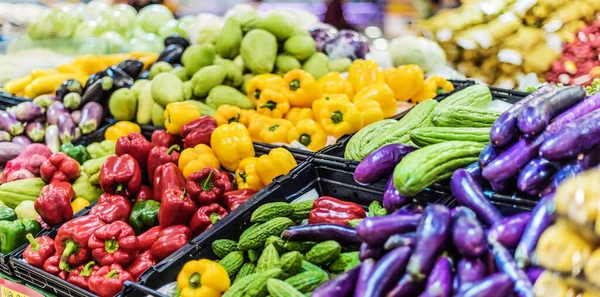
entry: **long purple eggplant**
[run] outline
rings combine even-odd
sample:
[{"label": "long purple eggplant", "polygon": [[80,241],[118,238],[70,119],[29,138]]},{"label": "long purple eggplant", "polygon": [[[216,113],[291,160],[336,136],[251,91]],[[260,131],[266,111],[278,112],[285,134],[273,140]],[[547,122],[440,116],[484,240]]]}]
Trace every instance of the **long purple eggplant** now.
[{"label": "long purple eggplant", "polygon": [[32,122],[26,125],[26,133],[29,138],[34,142],[39,143],[44,141],[45,137],[45,128],[43,124],[39,122]]},{"label": "long purple eggplant", "polygon": [[400,280],[392,290],[388,293],[387,297],[395,297],[416,296],[422,291],[422,287],[423,281],[416,278],[407,272]]},{"label": "long purple eggplant", "polygon": [[507,275],[513,280],[515,284],[514,289],[518,296],[523,297],[534,297],[533,290],[533,286],[529,279],[527,275],[522,269],[518,267],[517,263],[507,249],[498,243],[492,243],[494,256],[498,269],[503,272]]},{"label": "long purple eggplant", "polygon": [[491,144],[487,144],[483,149],[480,154],[478,163],[480,168],[484,168],[492,161],[496,158],[497,158],[498,154],[495,149]]},{"label": "long purple eggplant", "polygon": [[0,142],[10,142],[12,138],[12,136],[8,132],[1,130],[0,131]]},{"label": "long purple eggplant", "polygon": [[532,284],[536,284],[535,283],[539,277],[545,270],[545,269],[537,267],[532,267],[528,269],[526,273],[529,279]]},{"label": "long purple eggplant", "polygon": [[437,256],[441,253],[444,248],[447,239],[450,233],[451,223],[450,210],[445,206],[437,204],[433,204],[426,207],[422,218],[417,227],[417,238],[414,250],[407,267],[407,273],[409,273],[418,280],[424,280],[431,269]]},{"label": "long purple eggplant", "polygon": [[510,296],[510,294],[513,290],[514,284],[510,277],[503,273],[498,273],[491,275],[480,281],[474,284],[471,288],[454,296],[456,297],[505,297]]},{"label": "long purple eggplant", "polygon": [[365,289],[361,296],[382,297],[389,291],[400,278],[400,277],[404,272],[409,258],[411,254],[411,247],[401,247],[391,251],[378,261],[374,270],[366,285]]},{"label": "long purple eggplant", "polygon": [[414,203],[410,203],[408,204],[403,206],[399,209],[393,213],[394,215],[411,214],[421,214],[424,212],[424,208],[422,205]]},{"label": "long purple eggplant", "polygon": [[7,132],[14,136],[16,136],[22,134],[24,130],[24,125],[20,122],[19,122],[15,116],[9,113],[4,111],[0,111],[0,130],[6,131]]},{"label": "long purple eggplant", "polygon": [[365,297],[364,293],[368,287],[368,282],[372,275],[375,269],[376,263],[374,259],[367,259],[362,261],[360,265],[360,270],[354,293],[354,297]]},{"label": "long purple eggplant", "polygon": [[487,273],[486,266],[482,260],[477,258],[476,259],[462,258],[457,265],[456,273],[458,278],[458,288],[457,292],[462,292],[468,290],[473,284],[478,282],[482,280],[486,277]]},{"label": "long purple eggplant", "polygon": [[553,217],[552,215],[553,211],[552,204],[553,195],[547,195],[540,200],[532,212],[531,217],[524,230],[518,245],[515,251],[515,259],[520,267],[527,267],[531,261],[532,254],[537,244],[539,238],[543,232],[549,225],[553,223]]},{"label": "long purple eggplant", "polygon": [[554,132],[561,128],[565,125],[579,118],[600,108],[600,93],[596,93],[563,113],[559,116],[553,120],[546,130],[550,132]]},{"label": "long purple eggplant", "polygon": [[408,198],[401,195],[394,185],[393,179],[393,175],[390,175],[385,188],[383,196],[383,206],[388,212],[392,212],[398,209],[403,206],[407,203],[411,201],[411,198]]},{"label": "long purple eggplant", "polygon": [[379,217],[364,218],[355,229],[357,234],[361,241],[366,242],[372,245],[383,245],[391,235],[415,231],[422,216],[421,214],[408,214],[404,215],[391,215]]},{"label": "long purple eggplant", "polygon": [[[178,44],[172,44],[167,46],[159,56],[157,60],[157,62],[162,61],[166,62],[170,64],[176,64],[180,63],[181,57],[184,51],[184,47]],[[138,76],[133,76],[136,77]]]},{"label": "long purple eggplant", "polygon": [[516,248],[527,225],[531,217],[531,212],[527,212],[519,214],[513,216],[507,217],[492,226],[489,231],[487,237],[489,242],[492,243],[496,242],[501,244],[507,248],[511,249]]},{"label": "long purple eggplant", "polygon": [[51,125],[46,128],[45,141],[46,146],[54,153],[59,151],[61,143],[58,134],[59,134],[58,127],[57,125]]},{"label": "long purple eggplant", "polygon": [[53,125],[57,124],[59,116],[62,114],[69,114],[69,111],[64,106],[61,102],[54,102],[46,111],[46,117],[48,124]]},{"label": "long purple eggplant", "polygon": [[362,261],[369,259],[373,259],[376,260],[380,259],[386,252],[384,248],[380,246],[370,246],[370,245],[366,243],[362,243],[360,246],[359,255],[359,259]]},{"label": "long purple eggplant", "polygon": [[465,167],[465,169],[480,185],[487,184],[487,180],[484,179],[482,175],[482,171],[478,163],[479,162],[475,162]]},{"label": "long purple eggplant", "polygon": [[402,159],[405,155],[417,149],[415,147],[402,144],[388,144],[374,151],[362,160],[355,169],[354,176],[355,181],[360,184],[369,184],[377,181],[382,178],[389,176],[393,171],[395,167]]},{"label": "long purple eggplant", "polygon": [[427,280],[424,292],[418,297],[450,297],[452,292],[452,283],[453,279],[452,274],[452,266],[449,259],[443,256],[437,260],[432,269],[427,279]]},{"label": "long purple eggplant", "polygon": [[72,142],[75,138],[76,131],[75,130],[77,126],[72,119],[69,113],[64,113],[59,115],[57,123],[59,130],[59,138],[62,143]]},{"label": "long purple eggplant", "polygon": [[352,296],[360,271],[362,265],[360,265],[346,272],[331,279],[327,282],[316,289],[312,292],[311,297],[348,297]]},{"label": "long purple eggplant", "polygon": [[561,167],[556,173],[553,177],[552,182],[549,189],[546,194],[553,193],[554,191],[563,181],[580,173],[599,164],[600,164],[600,146],[595,146],[597,147],[593,148],[588,152],[584,154],[580,154],[577,159],[566,164]]},{"label": "long purple eggplant", "polygon": [[586,92],[582,87],[576,86],[566,86],[558,89],[544,96],[537,97],[531,100],[526,103],[518,117],[517,122],[519,129],[525,137],[532,137],[543,132],[550,121],[556,116],[575,105],[581,102],[586,96]]},{"label": "long purple eggplant", "polygon": [[415,232],[411,232],[409,233],[401,234],[397,234],[389,237],[385,243],[384,245],[384,249],[387,250],[392,250],[396,248],[405,246],[414,247],[414,246],[416,242],[416,234]]},{"label": "long purple eggplant", "polygon": [[451,232],[454,245],[457,250],[462,256],[467,257],[476,258],[482,256],[485,251],[487,245],[487,241],[484,230],[476,216],[471,210],[465,207],[458,207],[452,218],[452,227]]},{"label": "long purple eggplant", "polygon": [[32,102],[22,102],[17,105],[14,113],[16,117],[19,121],[25,122],[29,122],[34,120],[42,116],[44,112],[42,107]]},{"label": "long purple eggplant", "polygon": [[547,185],[551,180],[553,176],[558,169],[559,164],[547,160],[542,158],[535,158],[528,163],[520,172],[517,181],[517,185],[518,189],[524,192],[541,188]]},{"label": "long purple eggplant", "polygon": [[546,138],[540,147],[540,156],[549,160],[556,161],[570,159],[575,157],[580,153],[585,152],[600,143],[600,110],[596,110],[564,126],[564,128]]},{"label": "long purple eggplant", "polygon": [[97,130],[100,126],[102,121],[103,109],[102,105],[96,102],[87,102],[83,108],[81,118],[78,126],[83,134],[88,134],[92,132]]},{"label": "long purple eggplant", "polygon": [[0,145],[0,164],[4,164],[9,161],[15,158],[20,154],[23,149],[24,146],[20,144],[9,142],[1,142]]},{"label": "long purple eggplant", "polygon": [[494,192],[503,194],[507,194],[514,193],[516,190],[516,179],[514,178],[510,178],[506,179],[500,180],[495,180],[489,181],[490,186]]},{"label": "long purple eggplant", "polygon": [[469,175],[467,171],[463,169],[459,169],[452,174],[451,181],[451,189],[459,204],[467,207],[474,211],[478,218],[486,224],[490,226],[503,219],[503,217],[500,213],[489,201],[484,195],[481,186]]},{"label": "long purple eggplant", "polygon": [[351,227],[334,224],[314,224],[310,225],[293,226],[282,232],[281,237],[284,239],[296,241],[302,241],[304,240],[322,242],[320,241],[334,240],[342,244],[359,246],[361,242],[358,237],[356,231]]},{"label": "long purple eggplant", "polygon": [[33,143],[31,139],[28,137],[24,135],[19,135],[21,136],[14,136],[11,142],[17,144],[24,146],[26,146]]}]

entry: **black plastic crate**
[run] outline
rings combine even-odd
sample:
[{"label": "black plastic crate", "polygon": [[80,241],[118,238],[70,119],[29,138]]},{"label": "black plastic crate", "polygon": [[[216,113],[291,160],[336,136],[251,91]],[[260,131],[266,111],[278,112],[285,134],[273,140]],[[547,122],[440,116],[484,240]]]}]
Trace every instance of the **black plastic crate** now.
[{"label": "black plastic crate", "polygon": [[1,91],[0,92],[0,105],[4,106],[9,107],[16,105],[23,102],[31,101],[32,100],[24,97],[15,96],[5,92]]}]

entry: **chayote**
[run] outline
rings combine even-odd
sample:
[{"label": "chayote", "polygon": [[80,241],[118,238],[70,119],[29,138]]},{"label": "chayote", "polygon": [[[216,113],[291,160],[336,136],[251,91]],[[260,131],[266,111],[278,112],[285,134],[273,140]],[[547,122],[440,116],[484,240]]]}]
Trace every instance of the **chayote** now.
[{"label": "chayote", "polygon": [[243,77],[243,82],[239,89],[240,89],[241,92],[245,94],[247,93],[247,85],[250,80],[255,76],[251,74],[244,74]]},{"label": "chayote", "polygon": [[332,72],[338,72],[342,73],[343,72],[347,72],[352,62],[353,61],[348,58],[341,58],[333,60],[329,60],[328,67],[329,65],[329,70]]},{"label": "chayote", "polygon": [[202,68],[208,66],[212,64],[215,58],[216,52],[214,45],[208,43],[200,45],[194,44],[187,47],[183,54],[181,58],[182,65],[184,66],[189,76],[192,76],[198,71]]},{"label": "chayote", "polygon": [[294,69],[301,69],[302,67],[301,63],[294,57],[290,55],[284,54],[278,56],[276,60],[276,64],[277,74],[282,75],[282,76],[286,73]]},{"label": "chayote", "polygon": [[232,105],[236,106],[243,109],[254,109],[254,102],[247,97],[247,96],[236,89],[229,86],[221,85],[213,88],[210,92],[206,100],[206,104],[214,108],[218,108],[220,106],[225,104]]},{"label": "chayote", "polygon": [[160,61],[153,64],[150,69],[149,75],[149,79],[151,80],[159,74],[165,72],[169,72],[173,70],[173,69],[172,65],[168,63],[163,61]]},{"label": "chayote", "polygon": [[284,41],[290,37],[294,32],[295,27],[291,21],[286,17],[282,15],[275,13],[271,13],[266,17],[259,21],[257,28],[265,30],[271,33],[276,37],[278,41]]},{"label": "chayote", "polygon": [[296,35],[287,39],[284,44],[284,51],[290,55],[294,57],[300,61],[304,61],[316,52],[316,47],[314,39],[309,35]]},{"label": "chayote", "polygon": [[151,86],[151,95],[154,101],[163,107],[166,107],[169,103],[180,102],[184,100],[182,85],[181,79],[175,75],[171,73],[161,73],[153,79]]},{"label": "chayote", "polygon": [[193,97],[193,92],[192,81],[190,80],[182,83],[182,89],[184,97],[184,100],[191,100]]},{"label": "chayote", "polygon": [[233,60],[233,61],[239,69],[244,73],[245,67],[244,61],[241,55],[237,55]]},{"label": "chayote", "polygon": [[164,127],[164,111],[165,111],[163,107],[156,103],[155,103],[152,110],[152,124],[155,126],[160,127]]},{"label": "chayote", "polygon": [[144,79],[139,79],[138,81],[137,79],[131,87],[130,90],[132,90],[137,98],[139,98],[140,94],[144,88],[149,82],[150,84],[150,80]]},{"label": "chayote", "polygon": [[239,53],[239,50],[243,36],[243,33],[239,22],[233,17],[228,18],[223,27],[217,36],[215,46],[217,54],[225,58],[232,59],[236,57]]},{"label": "chayote", "polygon": [[243,38],[240,50],[245,66],[255,74],[270,73],[273,71],[277,55],[277,41],[274,35],[264,30],[256,29],[247,33]]},{"label": "chayote", "polygon": [[195,106],[200,112],[202,116],[214,116],[216,113],[216,109],[198,100],[187,100],[186,103],[189,103]]},{"label": "chayote", "polygon": [[136,115],[137,101],[136,97],[133,91],[126,88],[122,88],[117,90],[110,96],[109,103],[109,109],[110,113],[116,120],[121,121],[126,121],[133,120]]},{"label": "chayote", "polygon": [[310,56],[310,57],[303,65],[302,69],[307,72],[311,74],[316,80],[329,73],[328,64],[329,60],[328,56],[322,53],[318,52]]},{"label": "chayote", "polygon": [[193,94],[197,97],[203,98],[207,96],[211,89],[217,86],[222,84],[225,79],[227,75],[226,69],[221,66],[217,65],[212,65],[200,69],[197,73],[193,75],[192,80]]},{"label": "chayote", "polygon": [[136,117],[136,122],[142,125],[150,123],[151,119],[152,109],[155,102],[152,96],[152,90],[151,84],[146,84],[146,85],[141,92],[138,98],[138,105]]},{"label": "chayote", "polygon": [[180,78],[181,81],[184,82],[189,80],[189,76],[186,69],[183,67],[175,67],[174,69],[169,72]]},{"label": "chayote", "polygon": [[253,10],[252,11],[248,11],[243,13],[238,14],[236,18],[242,29],[244,33],[246,33],[252,30],[257,28],[258,24],[261,20],[261,19],[257,12]]},{"label": "chayote", "polygon": [[226,76],[222,84],[228,85],[234,87],[238,87],[242,84],[243,80],[242,76],[242,72],[239,68],[233,61],[225,59],[221,59],[217,58],[214,65],[218,65],[224,68],[226,73]]}]

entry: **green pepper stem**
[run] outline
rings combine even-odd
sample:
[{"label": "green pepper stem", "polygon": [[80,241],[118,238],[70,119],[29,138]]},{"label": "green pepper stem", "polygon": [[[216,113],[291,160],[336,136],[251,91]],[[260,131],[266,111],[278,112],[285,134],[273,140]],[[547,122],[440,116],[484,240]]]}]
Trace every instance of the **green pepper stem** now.
[{"label": "green pepper stem", "polygon": [[255,99],[259,99],[261,94],[261,91],[258,89],[256,89],[253,93],[253,95]]},{"label": "green pepper stem", "polygon": [[247,174],[245,172],[241,172],[240,171],[239,176],[242,180],[245,184],[247,181],[246,182]]},{"label": "green pepper stem", "polygon": [[119,245],[117,240],[115,239],[110,239],[106,241],[105,242],[105,251],[109,253],[113,253],[117,251],[119,249]]},{"label": "green pepper stem", "polygon": [[210,216],[209,215],[212,224],[216,224],[220,219],[220,216],[216,213],[211,213]]},{"label": "green pepper stem", "polygon": [[123,185],[122,184],[118,184],[117,187],[116,192],[121,192],[123,188]]},{"label": "green pepper stem", "polygon": [[311,141],[311,136],[307,134],[303,134],[298,138],[299,143],[306,147],[306,146],[310,145]]},{"label": "green pepper stem", "polygon": [[76,242],[72,239],[64,240],[64,244],[65,248],[61,256],[60,262],[59,263],[59,267],[61,270],[65,270],[69,269],[68,263],[66,261],[67,257],[74,253],[76,253],[79,248],[79,247]]},{"label": "green pepper stem", "polygon": [[104,277],[109,278],[116,278],[119,274],[120,273],[116,270],[113,270],[111,271]]},{"label": "green pepper stem", "polygon": [[87,263],[82,270],[79,275],[82,276],[86,277],[90,276],[90,275],[92,271],[92,266],[96,264],[95,263],[94,261],[91,261]]},{"label": "green pepper stem", "polygon": [[206,179],[202,181],[201,186],[201,188],[205,191],[209,191],[213,189],[214,185],[212,178],[213,174],[213,171],[211,170],[208,175]]},{"label": "green pepper stem", "polygon": [[172,146],[171,146],[166,153],[168,155],[172,155],[170,154],[174,151],[179,151],[180,149],[180,147],[176,144]]},{"label": "green pepper stem", "polygon": [[40,246],[40,245],[35,239],[31,233],[28,233],[26,236],[27,240],[29,241],[31,246],[31,250],[34,252],[36,252],[39,250]]},{"label": "green pepper stem", "polygon": [[200,285],[201,280],[201,276],[200,273],[194,273],[189,279],[189,284],[190,288],[195,289],[199,287]]},{"label": "green pepper stem", "polygon": [[343,122],[343,114],[339,111],[334,111],[331,116],[331,121],[332,119],[333,124],[338,124],[342,122]]},{"label": "green pepper stem", "polygon": [[268,131],[273,132],[277,130],[280,126],[279,124],[276,124],[274,125],[270,127],[269,127]]},{"label": "green pepper stem", "polygon": [[264,107],[271,109],[269,110],[273,110],[277,107],[277,103],[273,101],[269,100],[268,102],[260,106],[259,108],[266,108]]},{"label": "green pepper stem", "polygon": [[185,195],[186,197],[187,190],[186,188],[182,188],[183,193],[182,194],[180,197],[182,200],[185,200]]},{"label": "green pepper stem", "polygon": [[300,81],[297,79],[292,80],[289,84],[289,88],[291,91],[295,91],[300,88]]},{"label": "green pepper stem", "polygon": [[240,117],[240,113],[238,112],[236,117],[233,117],[228,120],[228,123],[237,122],[239,122]]}]

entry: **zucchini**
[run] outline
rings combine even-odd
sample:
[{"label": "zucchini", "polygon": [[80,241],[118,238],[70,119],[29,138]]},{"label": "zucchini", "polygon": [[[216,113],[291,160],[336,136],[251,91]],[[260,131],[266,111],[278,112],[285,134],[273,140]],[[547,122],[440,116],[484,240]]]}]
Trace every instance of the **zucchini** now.
[{"label": "zucchini", "polygon": [[307,293],[312,291],[320,285],[328,280],[328,275],[322,271],[306,271],[286,279],[285,282],[293,286],[297,290],[303,293]]},{"label": "zucchini", "polygon": [[423,128],[418,128],[411,131],[410,136],[411,141],[420,147],[423,147],[438,143],[449,141],[470,141],[485,144],[489,143],[490,139],[490,128],[470,128],[448,127],[421,127]]},{"label": "zucchini", "polygon": [[316,265],[324,265],[329,263],[336,259],[340,254],[341,250],[341,246],[338,242],[331,240],[325,241],[317,244],[307,253],[305,257],[307,261]]},{"label": "zucchini", "polygon": [[269,292],[271,297],[304,297],[304,294],[295,289],[293,286],[287,283],[280,280],[274,279],[269,279],[267,282],[267,288]]},{"label": "zucchini", "polygon": [[432,121],[434,126],[443,127],[461,127],[484,128],[491,128],[494,123],[501,113],[483,108],[463,106],[451,106],[445,109],[435,109],[433,115]]},{"label": "zucchini", "polygon": [[292,209],[292,213],[290,218],[296,221],[301,221],[307,219],[308,219],[310,212],[313,208],[314,200],[306,200],[308,201],[296,202],[290,204],[290,205]]},{"label": "zucchini", "polygon": [[243,252],[239,251],[235,251],[230,253],[217,263],[224,267],[228,274],[230,279],[233,279],[236,275],[244,263],[244,256]]},{"label": "zucchini", "polygon": [[292,214],[293,210],[290,204],[286,202],[273,202],[262,205],[255,210],[252,214],[250,221],[254,223],[261,223],[266,222],[274,218],[281,217],[288,217]]},{"label": "zucchini", "polygon": [[219,240],[215,240],[212,244],[212,249],[214,254],[218,257],[222,259],[223,258],[232,252],[240,250],[238,248],[238,243],[232,240],[226,239],[217,239]]},{"label": "zucchini", "polygon": [[300,272],[302,268],[302,263],[303,259],[302,254],[296,251],[292,251],[294,252],[289,252],[282,255],[279,262],[279,267],[286,273],[291,274],[289,275],[294,275]]},{"label": "zucchini", "polygon": [[295,225],[291,219],[284,217],[279,217],[270,220],[262,224],[260,224],[260,228],[257,227],[252,229],[251,231],[245,232],[240,239],[237,247],[241,250],[246,250],[260,248],[264,246],[264,243],[269,236],[279,236],[283,231],[289,227]]},{"label": "zucchini", "polygon": [[255,271],[255,264],[251,262],[245,262],[239,270],[234,281],[234,283],[248,275],[253,274]]},{"label": "zucchini", "polygon": [[257,262],[255,271],[259,272],[263,272],[268,270],[274,268],[278,267],[280,259],[279,255],[274,245],[270,244],[264,249],[260,257]]},{"label": "zucchini", "polygon": [[284,245],[284,249],[288,251],[297,251],[301,253],[305,253],[309,251],[315,244],[316,246],[316,242],[306,241],[286,241]]},{"label": "zucchini", "polygon": [[441,100],[436,109],[442,110],[454,106],[463,106],[483,108],[487,107],[491,103],[492,99],[492,95],[490,90],[487,86],[483,85],[474,85],[466,88],[460,91],[456,92]]}]

